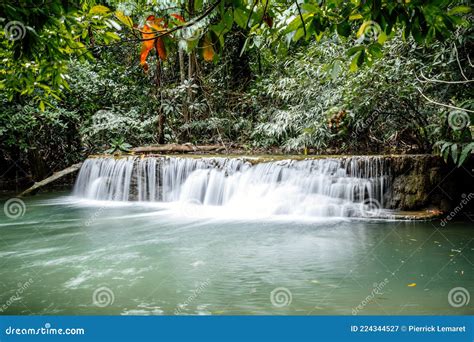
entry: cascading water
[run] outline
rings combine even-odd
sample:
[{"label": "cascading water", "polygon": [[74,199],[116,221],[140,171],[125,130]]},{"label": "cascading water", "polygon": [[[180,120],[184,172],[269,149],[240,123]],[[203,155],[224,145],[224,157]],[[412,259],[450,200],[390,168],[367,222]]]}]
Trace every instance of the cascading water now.
[{"label": "cascading water", "polygon": [[301,161],[289,160],[259,163],[253,166],[248,159],[232,158],[127,157],[119,159],[109,158],[90,158],[85,161],[80,171],[74,190],[74,196],[97,200],[134,201],[144,201],[189,204],[204,208],[224,209],[228,212],[261,216],[288,215],[326,217],[330,216],[347,217],[380,216],[388,186],[389,174],[387,165],[381,157],[357,157],[305,160]]}]

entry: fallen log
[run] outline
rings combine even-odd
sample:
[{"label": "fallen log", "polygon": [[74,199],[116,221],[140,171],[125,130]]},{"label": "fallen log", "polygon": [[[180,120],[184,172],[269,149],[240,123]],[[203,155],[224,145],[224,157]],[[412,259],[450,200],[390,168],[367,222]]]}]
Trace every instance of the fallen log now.
[{"label": "fallen log", "polygon": [[20,197],[28,195],[34,195],[41,188],[67,175],[76,172],[81,168],[82,164],[82,162],[80,163],[74,164],[63,170],[54,173],[49,177],[39,182],[35,182],[34,185],[29,188],[21,193],[18,197]]},{"label": "fallen log", "polygon": [[140,147],[133,148],[132,151],[136,153],[181,153],[204,152],[220,152],[225,150],[225,147],[222,145],[202,145],[182,144],[184,145],[176,144],[166,144],[162,145],[155,145]]}]

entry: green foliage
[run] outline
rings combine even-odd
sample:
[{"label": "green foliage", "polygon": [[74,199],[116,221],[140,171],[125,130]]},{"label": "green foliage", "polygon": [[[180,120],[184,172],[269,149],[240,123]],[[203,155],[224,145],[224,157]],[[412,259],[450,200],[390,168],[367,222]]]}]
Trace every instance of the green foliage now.
[{"label": "green foliage", "polygon": [[[156,109],[159,105],[149,98],[150,91],[155,88],[153,84],[143,78],[143,71],[135,64],[133,56],[136,50],[130,51],[117,47],[117,49],[103,49],[97,64],[84,61],[71,61],[67,66],[70,73],[69,83],[71,89],[60,103],[54,101],[51,106],[40,109],[32,99],[28,104],[10,102],[4,97],[2,98],[0,116],[0,157],[9,162],[14,162],[22,170],[31,171],[34,178],[38,180],[52,171],[59,170],[81,160],[87,155],[93,153],[101,153],[109,147],[111,141],[123,137],[130,143],[137,145],[155,142],[157,114]],[[40,174],[35,170],[38,163],[43,164]]]},{"label": "green foliage", "polygon": [[[59,101],[65,90],[69,89],[67,64],[71,57],[92,59],[96,48],[123,38],[139,42],[139,35],[132,22],[142,23],[144,18],[151,13],[165,17],[175,13],[186,13],[184,22],[172,18],[166,19],[169,32],[188,52],[196,49],[207,52],[211,49],[221,53],[225,45],[224,37],[230,34],[235,24],[248,32],[248,38],[242,49],[260,49],[264,47],[272,47],[279,51],[287,50],[288,43],[315,37],[318,41],[324,36],[335,33],[342,37],[356,36],[355,46],[348,50],[350,61],[350,70],[355,71],[363,64],[372,65],[376,59],[382,57],[382,46],[387,39],[401,31],[404,39],[414,38],[418,44],[429,44],[448,36],[459,27],[468,26],[466,16],[472,9],[463,1],[387,1],[373,0],[348,2],[339,0],[323,1],[308,0],[299,5],[297,1],[288,5],[286,1],[218,0],[214,3],[207,1],[184,2],[180,1],[153,2],[137,1],[132,4],[109,0],[110,5],[118,8],[115,12],[93,0],[64,2],[55,0],[39,5],[33,0],[28,0],[20,3],[11,4],[7,2],[0,5],[0,12],[5,14],[4,25],[15,24],[20,36],[7,35],[8,29],[1,32],[0,54],[2,77],[0,88],[4,90],[10,102],[26,95],[38,103],[41,110],[54,98]],[[202,45],[204,41],[212,43],[212,47]],[[171,40],[166,38],[165,43],[169,47]],[[192,3],[195,7],[187,8]],[[126,28],[121,34],[122,26]]]},{"label": "green foliage", "polygon": [[113,154],[115,153],[130,152],[131,147],[133,146],[127,143],[126,143],[124,137],[119,137],[121,138],[111,140],[110,145],[110,149],[106,150],[105,153]]},{"label": "green foliage", "polygon": [[15,161],[22,169],[36,171],[38,178],[44,177],[50,170],[61,169],[77,161],[82,155],[79,134],[80,119],[75,111],[62,108],[40,110],[33,102],[23,106],[16,105],[12,106],[5,106],[6,101],[2,101],[0,108],[0,151],[4,160]]},{"label": "green foliage", "polygon": [[82,128],[80,132],[84,146],[90,153],[103,151],[110,141],[121,138],[125,139],[136,146],[146,143],[153,143],[154,129],[156,118],[154,117],[141,120],[140,112],[136,109],[132,109],[127,111],[123,111],[113,108],[109,110],[100,110],[93,114],[91,120]]},{"label": "green foliage", "polygon": [[[106,7],[93,0],[67,2],[52,0],[38,6],[34,0],[0,3],[2,29],[0,33],[0,88],[1,94],[0,133],[0,157],[39,176],[78,160],[88,154],[102,152],[111,146],[112,151],[127,150],[128,146],[158,143],[157,132],[161,128],[167,142],[221,143],[299,151],[324,153],[419,152],[436,152],[460,166],[473,153],[472,134],[472,64],[467,57],[472,48],[472,30],[466,21],[472,10],[466,1],[387,1],[383,0],[347,1],[340,0],[291,2],[281,1],[226,0],[185,2],[176,0],[127,2],[109,0]],[[163,38],[168,54],[166,61],[159,64],[156,56],[149,55],[150,71],[145,75],[139,64],[139,50],[142,43],[140,29],[149,15],[166,18],[169,35]],[[467,123],[460,128],[451,120],[455,111],[463,113],[460,117]],[[197,65],[195,74],[187,72],[192,58]],[[205,51],[213,63],[204,63],[201,56]],[[36,166],[55,161],[42,171]],[[181,62],[178,55],[179,47],[185,52]],[[171,15],[183,14],[185,22]],[[6,30],[16,23],[18,31]]]},{"label": "green foliage", "polygon": [[94,1],[69,1],[65,3],[59,0],[55,0],[39,3],[34,0],[27,0],[17,3],[1,2],[0,7],[4,29],[0,30],[0,88],[5,94],[9,101],[18,100],[27,97],[27,101],[33,100],[43,111],[46,105],[52,106],[52,99],[59,101],[64,91],[69,89],[67,67],[69,59],[73,57],[80,59],[93,58],[92,53],[88,48],[93,48],[95,44],[107,44],[120,38],[115,32],[121,28],[113,19],[111,11],[106,7],[99,5],[95,5]]},{"label": "green foliage", "polygon": [[439,141],[434,145],[439,148],[439,153],[447,163],[450,157],[453,162],[459,167],[465,162],[470,155],[474,153],[474,142],[462,144],[457,143],[453,142]]},{"label": "green foliage", "polygon": [[77,109],[81,116],[82,123],[80,133],[83,146],[87,153],[95,153],[104,151],[112,140],[122,137],[131,144],[136,145],[151,143],[155,142],[158,109],[160,105],[149,95],[155,87],[149,80],[143,78],[143,73],[140,67],[135,64],[134,49],[128,50],[117,47],[102,51],[100,60],[95,63],[83,62],[74,62],[70,64],[71,76],[71,93],[64,102],[65,107]]},{"label": "green foliage", "polygon": [[[434,143],[445,136],[444,132],[450,129],[446,118],[447,114],[444,108],[427,101],[419,91],[440,103],[448,103],[467,108],[473,93],[468,93],[469,82],[448,84],[444,83],[420,82],[421,75],[436,75],[440,80],[455,81],[463,79],[451,43],[438,43],[430,47],[422,47],[414,41],[393,40],[387,43],[382,56],[374,61],[370,67],[359,68],[354,72],[347,62],[350,57],[351,43],[335,37],[308,44],[283,60],[269,55],[267,63],[271,66],[270,73],[259,80],[254,92],[259,95],[260,116],[254,136],[257,144],[265,146],[284,146],[287,150],[300,151],[306,148],[313,148],[315,152],[396,152],[401,151],[430,152]],[[469,35],[459,33],[455,38],[461,52],[461,60],[466,69],[466,50],[462,38]],[[463,138],[456,134],[458,143],[468,144],[472,140],[467,125],[463,131]],[[466,71],[468,79],[473,74]],[[459,156],[463,147],[459,146]]]}]

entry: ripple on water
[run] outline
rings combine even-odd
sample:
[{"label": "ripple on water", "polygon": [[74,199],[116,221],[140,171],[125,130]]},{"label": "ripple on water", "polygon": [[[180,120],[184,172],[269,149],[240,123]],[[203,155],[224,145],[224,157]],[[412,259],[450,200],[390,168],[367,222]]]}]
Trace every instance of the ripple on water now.
[{"label": "ripple on water", "polygon": [[139,275],[149,271],[153,268],[151,267],[146,267],[142,268],[129,268],[121,270],[113,269],[113,268],[102,270],[84,270],[80,272],[77,276],[70,279],[63,286],[68,289],[89,288],[93,287],[104,278],[109,278],[115,280],[126,280],[130,284],[144,277]]},{"label": "ripple on water", "polygon": [[63,250],[63,248],[57,247],[53,247],[49,248],[43,248],[35,249],[27,251],[20,253],[16,253],[15,252],[16,256],[20,257],[37,256],[50,253],[55,251],[62,250]]},{"label": "ripple on water", "polygon": [[94,255],[88,254],[87,255],[65,256],[50,260],[40,260],[31,264],[32,267],[59,266],[62,265],[69,265],[67,264],[77,265],[85,262],[90,260],[94,258]]},{"label": "ripple on water", "polygon": [[[111,269],[104,270],[87,270],[80,272],[78,276],[72,278],[64,284],[64,287],[68,289],[76,289],[86,282],[90,280],[96,280],[102,278],[111,274],[115,270]],[[82,287],[86,288],[94,286],[98,282],[94,281],[94,284],[87,285]]]},{"label": "ripple on water", "polygon": [[151,306],[148,304],[142,304],[144,303],[137,305],[137,308],[133,309],[126,309],[122,311],[121,315],[162,315],[165,313],[164,312],[161,307],[157,306]]}]

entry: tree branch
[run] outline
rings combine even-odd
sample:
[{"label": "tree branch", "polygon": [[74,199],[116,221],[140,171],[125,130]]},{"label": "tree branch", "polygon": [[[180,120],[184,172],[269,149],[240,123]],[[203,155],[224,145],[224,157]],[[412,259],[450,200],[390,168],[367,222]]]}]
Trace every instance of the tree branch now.
[{"label": "tree branch", "polygon": [[431,82],[435,83],[454,84],[463,84],[467,83],[474,82],[474,80],[453,81],[449,81],[434,79],[426,77],[422,72],[423,71],[420,71],[420,75],[423,79],[424,80],[419,79],[415,72],[415,76],[420,83],[424,83]]},{"label": "tree branch", "polygon": [[247,21],[246,26],[247,28],[250,22],[251,18],[251,17],[253,13],[255,7],[258,1],[259,0],[255,0],[249,13],[249,14]]},{"label": "tree branch", "polygon": [[459,54],[456,46],[454,43],[454,48],[457,62],[461,73],[465,80],[468,81],[469,81],[469,80],[464,73],[464,72],[461,65],[459,58]]},{"label": "tree branch", "polygon": [[206,17],[223,1],[221,0],[217,0],[216,2],[207,9],[200,15],[194,19],[182,25],[178,26],[175,27],[170,30],[165,31],[155,36],[149,38],[145,38],[128,40],[123,40],[116,43],[124,43],[128,42],[145,41],[152,40],[168,35],[172,33],[180,30],[194,25],[205,18]]},{"label": "tree branch", "polygon": [[267,10],[268,6],[270,0],[266,0],[263,12],[262,17],[260,21],[259,25],[262,25],[263,22],[266,14],[267,14]]},{"label": "tree branch", "polygon": [[474,111],[463,108],[450,105],[441,103],[433,100],[429,98],[417,87],[415,87],[422,96],[423,97],[429,102],[437,105],[453,109],[467,112],[474,113]]},{"label": "tree branch", "polygon": [[296,0],[294,1],[298,10],[299,15],[303,25],[304,35],[306,38],[307,33],[304,20],[302,14],[300,7],[298,3],[298,0]]},{"label": "tree branch", "polygon": [[471,61],[469,55],[470,54],[467,54],[467,58],[470,66],[474,68],[474,66]]}]

